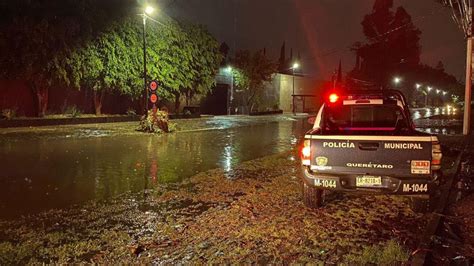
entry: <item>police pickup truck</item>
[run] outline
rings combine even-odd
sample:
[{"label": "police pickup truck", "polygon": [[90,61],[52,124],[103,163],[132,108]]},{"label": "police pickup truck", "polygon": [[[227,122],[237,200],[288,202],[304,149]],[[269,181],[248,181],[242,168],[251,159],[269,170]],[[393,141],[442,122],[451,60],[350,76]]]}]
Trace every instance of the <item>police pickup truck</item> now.
[{"label": "police pickup truck", "polygon": [[301,155],[303,186],[303,196],[305,205],[311,208],[316,208],[321,206],[328,191],[381,193],[411,196],[412,207],[417,211],[426,211],[433,193],[437,188],[441,179],[441,161],[442,155],[440,145],[436,136],[416,131],[413,124],[405,97],[401,92],[394,90],[386,90],[370,91],[366,90],[341,93],[329,93],[315,118],[313,128],[306,133],[301,150]]}]

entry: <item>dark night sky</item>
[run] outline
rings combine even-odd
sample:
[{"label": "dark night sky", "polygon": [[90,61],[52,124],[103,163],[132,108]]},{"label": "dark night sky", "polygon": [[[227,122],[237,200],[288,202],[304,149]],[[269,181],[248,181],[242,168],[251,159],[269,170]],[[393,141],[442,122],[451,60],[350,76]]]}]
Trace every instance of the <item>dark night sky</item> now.
[{"label": "dark night sky", "polygon": [[[274,57],[278,57],[281,44],[286,39],[287,48],[292,47],[300,51],[303,58],[303,65],[306,72],[319,78],[327,78],[342,58],[344,72],[350,70],[354,64],[354,55],[347,48],[356,41],[365,41],[360,23],[364,15],[370,12],[374,1],[370,0],[175,0],[171,0],[171,7],[165,11],[170,15],[206,25],[210,31],[218,40],[227,42],[231,48],[244,49],[259,49],[266,47],[268,52]],[[394,0],[394,6],[403,5],[412,17],[416,26],[422,31],[422,62],[434,66],[439,60],[443,61],[447,72],[459,78],[464,75],[465,53],[465,44],[463,35],[451,19],[449,9],[443,8],[433,0]]]}]

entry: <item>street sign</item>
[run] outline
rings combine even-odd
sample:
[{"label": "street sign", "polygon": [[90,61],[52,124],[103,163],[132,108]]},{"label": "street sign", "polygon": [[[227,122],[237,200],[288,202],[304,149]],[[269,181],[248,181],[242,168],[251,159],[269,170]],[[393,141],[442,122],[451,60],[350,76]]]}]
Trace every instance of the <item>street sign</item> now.
[{"label": "street sign", "polygon": [[149,89],[154,92],[155,91],[158,89],[158,82],[156,81],[151,81],[149,85]]},{"label": "street sign", "polygon": [[158,96],[156,94],[152,94],[151,93],[150,98],[151,103],[155,104],[158,100]]}]

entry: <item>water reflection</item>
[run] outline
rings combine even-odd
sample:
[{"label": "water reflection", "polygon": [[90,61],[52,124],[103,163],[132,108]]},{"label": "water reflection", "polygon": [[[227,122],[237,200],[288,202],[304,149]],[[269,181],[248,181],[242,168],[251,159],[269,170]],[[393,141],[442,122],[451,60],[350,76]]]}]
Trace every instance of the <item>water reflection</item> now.
[{"label": "water reflection", "polygon": [[159,136],[128,136],[93,138],[71,138],[19,139],[13,142],[0,138],[0,155],[2,159],[0,177],[0,217],[11,217],[21,214],[28,214],[52,208],[60,208],[90,200],[106,200],[129,191],[137,192],[146,189],[152,189],[160,184],[178,182],[197,173],[219,167],[230,173],[240,162],[291,149],[308,128],[304,121],[284,121],[220,130],[182,133]]},{"label": "water reflection", "polygon": [[461,118],[456,115],[458,115],[458,111],[454,106],[448,105],[444,107],[428,108],[420,108],[412,110],[412,118],[418,130],[424,132],[432,134],[453,135],[457,134],[461,134],[462,130],[462,122]]}]

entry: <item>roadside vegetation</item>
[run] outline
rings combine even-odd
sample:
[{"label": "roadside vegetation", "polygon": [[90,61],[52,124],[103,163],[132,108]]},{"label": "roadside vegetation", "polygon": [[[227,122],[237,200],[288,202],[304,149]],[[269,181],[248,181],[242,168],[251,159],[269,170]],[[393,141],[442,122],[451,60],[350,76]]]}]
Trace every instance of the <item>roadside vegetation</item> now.
[{"label": "roadside vegetation", "polygon": [[176,124],[169,121],[169,117],[167,112],[159,110],[153,111],[155,110],[149,110],[147,116],[143,116],[141,119],[139,128],[136,130],[151,133],[167,133],[171,132],[176,131]]}]

